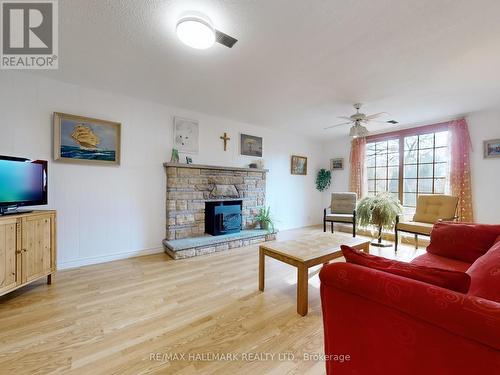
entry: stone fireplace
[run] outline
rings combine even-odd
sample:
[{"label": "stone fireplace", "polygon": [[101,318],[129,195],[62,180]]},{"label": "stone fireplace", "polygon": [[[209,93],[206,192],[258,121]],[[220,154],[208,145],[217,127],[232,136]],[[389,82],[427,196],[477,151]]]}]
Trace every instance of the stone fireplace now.
[{"label": "stone fireplace", "polygon": [[[260,240],[271,239],[275,236],[256,230],[256,225],[253,218],[265,204],[266,192],[266,175],[269,170],[259,169],[172,163],[165,163],[167,182],[166,186],[167,192],[166,211],[167,221],[165,246],[168,253],[173,256],[168,250],[176,247],[179,242],[176,240],[190,239],[202,241],[205,237],[216,234],[238,233],[235,226],[239,225],[242,231],[239,240],[239,247]],[[235,241],[229,244],[229,240],[225,246],[218,245],[220,249],[226,249],[230,247],[238,247]],[[196,250],[194,255],[183,255],[183,257],[198,255],[202,248]],[[210,242],[220,241],[216,238],[225,236],[216,236]],[[213,230],[214,225],[219,227],[222,231]],[[181,258],[178,252],[174,258]]]},{"label": "stone fireplace", "polygon": [[167,233],[166,238],[169,240],[200,236],[205,233],[205,202],[234,199],[241,200],[242,204],[242,229],[250,229],[255,227],[253,218],[265,204],[266,174],[268,170],[245,168],[221,167],[189,164],[166,163],[167,183]]}]

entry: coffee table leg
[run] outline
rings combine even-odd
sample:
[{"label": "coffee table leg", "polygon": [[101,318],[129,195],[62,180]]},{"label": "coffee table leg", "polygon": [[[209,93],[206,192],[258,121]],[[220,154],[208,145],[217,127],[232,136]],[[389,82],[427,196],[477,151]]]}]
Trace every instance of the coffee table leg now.
[{"label": "coffee table leg", "polygon": [[307,314],[308,310],[308,268],[300,264],[297,268],[298,269],[297,288],[297,313],[304,317]]},{"label": "coffee table leg", "polygon": [[369,252],[370,244],[368,243],[365,245],[364,246],[362,250],[363,251],[367,254],[369,254]]},{"label": "coffee table leg", "polygon": [[265,256],[264,252],[262,248],[259,248],[259,289],[260,291],[264,291],[265,281]]}]

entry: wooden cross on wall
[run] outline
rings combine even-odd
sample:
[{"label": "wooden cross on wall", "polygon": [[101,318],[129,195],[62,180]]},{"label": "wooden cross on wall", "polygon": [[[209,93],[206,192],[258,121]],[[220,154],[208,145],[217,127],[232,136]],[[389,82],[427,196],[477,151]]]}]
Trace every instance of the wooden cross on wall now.
[{"label": "wooden cross on wall", "polygon": [[226,131],[225,133],[224,131],[224,135],[220,137],[224,142],[224,151],[227,151],[227,143],[230,139],[227,135]]}]

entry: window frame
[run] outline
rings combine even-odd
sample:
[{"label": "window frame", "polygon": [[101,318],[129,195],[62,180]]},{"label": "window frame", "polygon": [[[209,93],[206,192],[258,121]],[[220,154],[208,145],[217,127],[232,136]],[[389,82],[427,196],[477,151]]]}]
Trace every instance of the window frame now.
[{"label": "window frame", "polygon": [[[417,174],[416,181],[417,185],[415,194],[418,197],[419,166],[425,164],[432,164],[432,191],[435,191],[435,175],[436,163],[435,156],[436,152],[435,133],[449,131],[449,123],[439,123],[441,124],[430,125],[414,128],[410,128],[392,132],[373,135],[366,137],[366,144],[394,140],[399,140],[399,173],[398,178],[399,182],[398,189],[398,197],[401,203],[404,207],[414,208],[416,206],[405,206],[403,205],[404,185],[404,169],[405,165],[404,161],[405,153],[405,145],[404,141],[406,137],[417,136],[417,146],[416,150],[417,154],[417,162],[411,165],[417,165]],[[433,147],[427,149],[433,149],[433,163],[419,163],[420,154],[419,153],[420,148],[419,141],[419,137],[426,134],[433,134],[434,138]],[[387,177],[385,181],[390,181]],[[375,185],[377,180],[375,179]]]}]

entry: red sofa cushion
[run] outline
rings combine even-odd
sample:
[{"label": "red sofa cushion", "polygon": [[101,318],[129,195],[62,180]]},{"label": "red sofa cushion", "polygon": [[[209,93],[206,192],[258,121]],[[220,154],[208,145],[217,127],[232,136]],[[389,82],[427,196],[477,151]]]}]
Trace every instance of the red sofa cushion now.
[{"label": "red sofa cushion", "polygon": [[431,233],[431,240],[427,250],[430,253],[441,256],[460,260],[466,262],[472,263],[478,258],[487,252],[500,234],[500,225],[474,224],[468,223],[439,222],[435,224]]},{"label": "red sofa cushion", "polygon": [[468,262],[465,262],[455,259],[444,257],[426,252],[426,253],[416,257],[409,263],[416,265],[437,268],[447,270],[457,271],[464,272],[468,270],[472,264]]},{"label": "red sofa cushion", "polygon": [[347,262],[382,271],[404,277],[428,283],[437,286],[462,293],[467,293],[471,282],[470,276],[463,272],[453,271],[430,267],[421,266],[389,259],[368,254],[345,245],[341,245],[341,250]]},{"label": "red sofa cushion", "polygon": [[467,272],[471,278],[471,286],[469,292],[469,294],[498,302],[500,302],[500,242],[496,242],[490,250],[486,254],[482,256],[471,266]]}]

